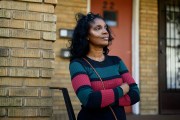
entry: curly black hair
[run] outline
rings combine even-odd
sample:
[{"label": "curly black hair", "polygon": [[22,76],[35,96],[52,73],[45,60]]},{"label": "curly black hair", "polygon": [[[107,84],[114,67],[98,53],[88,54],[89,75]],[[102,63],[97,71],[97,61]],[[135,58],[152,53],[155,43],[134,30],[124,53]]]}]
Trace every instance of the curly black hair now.
[{"label": "curly black hair", "polygon": [[[71,39],[70,43],[70,47],[69,47],[71,55],[71,60],[75,59],[76,58],[81,58],[86,56],[89,51],[89,43],[87,39],[88,33],[89,35],[90,23],[94,22],[94,19],[98,18],[104,20],[99,14],[95,14],[90,12],[86,15],[85,15],[81,13],[76,14],[76,19],[77,23],[74,30],[72,39]],[[107,31],[109,34],[109,45],[104,47],[103,50],[105,55],[107,55],[109,51],[108,47],[111,43],[113,39],[109,26],[107,24]]]}]

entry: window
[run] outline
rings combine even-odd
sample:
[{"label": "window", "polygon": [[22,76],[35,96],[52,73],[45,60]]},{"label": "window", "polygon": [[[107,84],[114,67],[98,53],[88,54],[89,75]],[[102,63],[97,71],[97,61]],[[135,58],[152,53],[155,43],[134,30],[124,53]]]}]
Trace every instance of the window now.
[{"label": "window", "polygon": [[113,11],[104,11],[103,14],[106,24],[110,26],[117,26],[118,22],[117,24],[117,12]]},{"label": "window", "polygon": [[167,89],[180,89],[180,8],[177,6],[167,5],[166,8],[166,68],[167,76]]}]

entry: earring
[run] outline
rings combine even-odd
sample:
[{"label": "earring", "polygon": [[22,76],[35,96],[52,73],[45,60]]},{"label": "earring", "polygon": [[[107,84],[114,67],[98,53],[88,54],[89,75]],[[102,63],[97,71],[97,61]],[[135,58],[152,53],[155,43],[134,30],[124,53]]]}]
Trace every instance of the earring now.
[{"label": "earring", "polygon": [[86,39],[89,41],[89,38]]}]

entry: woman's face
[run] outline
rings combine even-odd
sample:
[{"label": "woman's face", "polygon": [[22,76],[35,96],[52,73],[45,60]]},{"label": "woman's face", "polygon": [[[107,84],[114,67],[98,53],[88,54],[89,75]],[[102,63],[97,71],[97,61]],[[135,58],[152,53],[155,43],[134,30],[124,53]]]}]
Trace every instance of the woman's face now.
[{"label": "woman's face", "polygon": [[90,28],[88,37],[89,39],[90,45],[102,47],[108,46],[109,42],[108,39],[109,41],[109,34],[107,30],[107,26],[105,22],[103,22],[105,21],[99,18],[97,18],[93,20],[95,21],[90,24]]}]

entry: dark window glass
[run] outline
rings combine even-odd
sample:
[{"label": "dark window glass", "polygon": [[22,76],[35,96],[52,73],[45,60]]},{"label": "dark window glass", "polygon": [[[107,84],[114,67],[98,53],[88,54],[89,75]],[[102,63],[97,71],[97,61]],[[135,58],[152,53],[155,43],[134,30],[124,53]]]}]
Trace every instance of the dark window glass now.
[{"label": "dark window glass", "polygon": [[109,26],[117,26],[117,12],[113,11],[104,11],[103,14],[105,21]]}]

